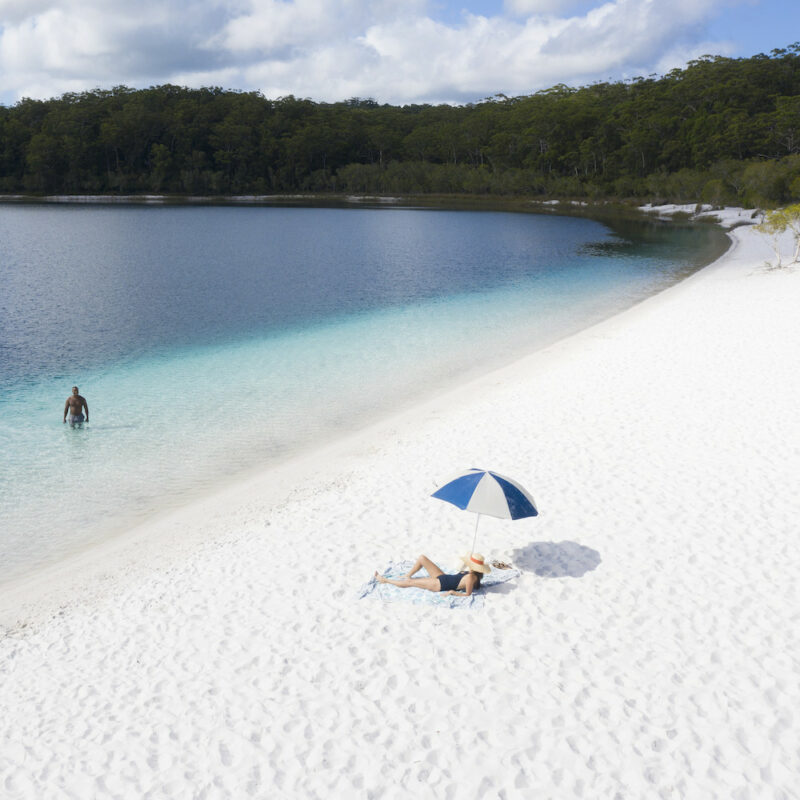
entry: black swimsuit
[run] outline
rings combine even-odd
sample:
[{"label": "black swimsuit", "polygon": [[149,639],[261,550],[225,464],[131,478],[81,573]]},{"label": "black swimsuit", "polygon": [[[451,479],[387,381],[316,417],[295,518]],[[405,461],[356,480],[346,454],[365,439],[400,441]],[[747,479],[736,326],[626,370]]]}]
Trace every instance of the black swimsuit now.
[{"label": "black swimsuit", "polygon": [[461,572],[457,574],[442,574],[438,576],[440,587],[440,591],[449,591],[458,589],[461,579],[469,573],[466,572]]}]

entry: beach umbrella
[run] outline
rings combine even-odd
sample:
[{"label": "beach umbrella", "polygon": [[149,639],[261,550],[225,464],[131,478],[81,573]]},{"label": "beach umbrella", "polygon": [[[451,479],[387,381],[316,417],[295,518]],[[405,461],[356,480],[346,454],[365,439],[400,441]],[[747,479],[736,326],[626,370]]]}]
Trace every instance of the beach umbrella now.
[{"label": "beach umbrella", "polygon": [[437,489],[431,496],[448,502],[463,510],[471,511],[477,515],[472,546],[469,552],[473,553],[475,544],[480,516],[485,515],[506,519],[518,519],[537,516],[538,512],[533,498],[530,493],[514,480],[490,471],[473,468],[456,476]]}]

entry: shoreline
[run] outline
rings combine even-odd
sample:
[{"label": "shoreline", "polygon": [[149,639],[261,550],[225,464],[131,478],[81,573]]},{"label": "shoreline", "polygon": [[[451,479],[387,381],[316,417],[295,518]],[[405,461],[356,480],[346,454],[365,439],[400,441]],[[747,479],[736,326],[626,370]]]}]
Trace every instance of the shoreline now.
[{"label": "shoreline", "polygon": [[[633,308],[376,426],[279,479],[274,470],[173,516],[148,529],[166,559],[140,542],[126,556],[141,560],[74,593],[61,607],[0,634],[0,737],[8,744],[0,761],[0,784],[18,799],[53,794],[192,798],[206,793],[218,797],[453,796],[559,797],[792,797],[800,767],[800,738],[791,711],[800,703],[796,534],[800,502],[793,485],[800,463],[799,375],[789,368],[800,336],[800,269],[764,270],[770,247],[749,228],[731,231],[734,244],[721,259]],[[428,497],[438,483],[472,465],[517,478],[536,497],[540,517],[514,522],[482,518],[477,546],[486,557],[512,562],[522,573],[473,611],[357,598],[357,589],[378,567],[425,552],[447,570],[472,539],[475,518]]]},{"label": "shoreline", "polygon": [[[325,206],[359,208],[404,207],[461,210],[501,210],[548,214],[599,216],[603,217],[609,214],[623,214],[638,219],[654,218],[648,207],[624,199],[611,199],[594,201],[570,199],[549,199],[519,195],[492,195],[438,194],[390,195],[319,193],[284,193],[257,195],[176,195],[154,194],[95,195],[91,194],[51,195],[0,194],[0,205],[83,205],[184,206],[243,206],[247,207],[296,206]],[[698,203],[681,206],[658,206],[673,209],[667,214],[655,214],[655,218],[669,219],[675,213],[684,220],[705,221],[700,218],[712,212],[724,212],[725,210]],[[703,211],[695,217],[698,209]]]},{"label": "shoreline", "polygon": [[[396,400],[393,408],[379,410],[360,420],[357,425],[348,425],[337,431],[330,431],[316,441],[275,457],[263,463],[249,465],[219,479],[211,491],[228,488],[270,469],[308,457],[312,458],[318,450],[327,448],[340,439],[346,439],[358,431],[371,428],[382,420],[410,410],[419,403],[424,403],[470,382],[488,371],[492,372],[546,346],[578,333],[596,321],[570,322],[537,341],[520,339],[490,363],[473,364],[457,375],[430,382],[411,396]],[[3,618],[3,609],[12,605],[7,596],[18,594],[18,586],[35,581],[38,574],[49,576],[62,571],[69,573],[69,566],[61,571],[59,564],[83,563],[88,559],[87,552],[96,550],[99,554],[113,548],[109,543],[121,540],[130,533],[172,514],[184,507],[202,501],[210,490],[205,486],[184,491],[180,497],[170,496],[151,504],[150,508],[117,509],[115,515],[94,530],[84,532],[84,541],[67,549],[57,558],[47,558],[32,569],[24,565],[13,577],[7,574],[0,583],[0,623]],[[694,270],[710,256],[714,247],[719,249],[718,238],[729,247],[729,241],[723,234],[715,233],[714,237],[708,237],[710,244],[685,261],[685,271]],[[620,312],[609,308],[594,316],[597,321],[605,314],[612,315]],[[669,222],[661,222],[662,228],[669,228]],[[615,231],[613,224],[607,224],[606,228]]]},{"label": "shoreline", "polygon": [[500,211],[586,217],[611,224],[625,218],[682,224],[718,224],[725,229],[737,224],[750,224],[758,213],[758,209],[737,209],[736,214],[742,218],[738,221],[730,222],[732,210],[703,203],[652,205],[624,199],[589,200],[581,199],[544,199],[532,196],[439,194],[398,195],[286,193],[266,195],[167,195],[155,194],[103,195],[44,195],[0,194],[0,205],[46,206],[59,205],[118,205],[180,207],[215,206],[226,207],[295,207],[378,208],[424,208],[434,210],[451,210]]},{"label": "shoreline", "polygon": [[[436,413],[440,406],[458,398],[461,393],[473,389],[480,391],[496,379],[501,381],[539,354],[584,335],[634,311],[642,304],[654,300],[725,258],[735,244],[728,235],[729,247],[723,253],[688,276],[625,309],[579,330],[559,336],[549,343],[515,353],[500,365],[473,372],[449,385],[435,387],[389,413],[372,420],[354,430],[333,434],[319,443],[308,444],[298,451],[270,463],[258,465],[224,479],[218,489],[194,492],[175,504],[167,505],[131,522],[120,522],[106,538],[83,545],[56,561],[44,564],[22,575],[0,584],[0,630],[21,624],[25,618],[40,619],[79,594],[96,595],[97,586],[113,579],[116,572],[145,570],[172,553],[179,562],[183,552],[204,542],[204,535],[180,537],[175,541],[156,543],[156,554],[142,557],[138,549],[145,545],[152,546],[159,537],[171,538],[163,533],[173,521],[200,508],[210,507],[231,497],[247,494],[247,487],[275,479],[283,488],[282,492],[268,492],[277,503],[289,492],[292,481],[308,479],[310,475],[332,471],[342,454],[380,440],[386,430],[396,426],[413,426],[430,411]],[[719,224],[723,231],[736,224],[737,218],[749,215],[749,210],[729,210],[727,219]],[[665,206],[656,211],[662,221],[669,222],[672,213],[687,214],[685,207]],[[645,207],[639,217],[652,216],[654,212]],[[321,470],[313,464],[320,461],[325,465]]]}]

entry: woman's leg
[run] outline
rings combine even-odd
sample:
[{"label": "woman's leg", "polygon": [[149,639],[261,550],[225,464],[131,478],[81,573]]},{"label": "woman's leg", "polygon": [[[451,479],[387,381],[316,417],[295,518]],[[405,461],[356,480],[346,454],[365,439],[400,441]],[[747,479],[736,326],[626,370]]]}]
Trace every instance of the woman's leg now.
[{"label": "woman's leg", "polygon": [[419,556],[413,567],[408,571],[404,577],[408,579],[412,578],[414,574],[424,567],[430,577],[436,578],[444,572],[424,554]]},{"label": "woman's leg", "polygon": [[436,592],[440,591],[440,585],[438,577],[404,578],[395,579],[382,576],[376,570],[375,577],[380,583],[387,583],[402,588],[418,588]]}]

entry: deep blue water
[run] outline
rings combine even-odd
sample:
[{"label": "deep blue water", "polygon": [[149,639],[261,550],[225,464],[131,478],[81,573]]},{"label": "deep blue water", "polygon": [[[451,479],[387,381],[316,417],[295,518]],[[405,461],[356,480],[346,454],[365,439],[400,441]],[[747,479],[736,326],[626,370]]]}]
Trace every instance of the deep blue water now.
[{"label": "deep blue water", "polygon": [[[0,206],[0,412],[4,421],[0,501],[0,582],[70,552],[243,471],[357,427],[447,385],[595,322],[674,282],[720,246],[721,233],[705,228],[672,228],[656,223],[620,223],[613,229],[590,219],[500,212],[398,209],[64,206]],[[73,383],[88,397],[92,422],[81,431],[60,424],[64,401]]]}]

